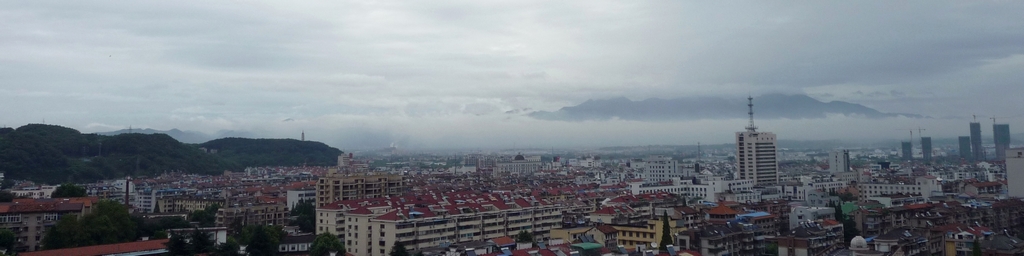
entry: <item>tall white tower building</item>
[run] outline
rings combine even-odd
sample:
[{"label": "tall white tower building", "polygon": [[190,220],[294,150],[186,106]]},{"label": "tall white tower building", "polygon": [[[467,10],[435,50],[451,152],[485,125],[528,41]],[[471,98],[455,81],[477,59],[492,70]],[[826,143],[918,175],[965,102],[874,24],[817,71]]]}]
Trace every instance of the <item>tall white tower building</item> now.
[{"label": "tall white tower building", "polygon": [[1009,149],[1005,150],[1006,177],[1008,183],[1012,186],[1007,186],[1008,190],[1008,196],[1013,197],[1024,198],[1024,186],[1017,186],[1011,184],[1024,184],[1024,148],[1017,148],[1013,149]]},{"label": "tall white tower building", "polygon": [[839,151],[834,151],[829,154],[828,162],[829,164],[829,171],[834,172],[846,172],[851,171],[850,165],[850,161],[849,150],[837,150]]},{"label": "tall white tower building", "polygon": [[736,132],[737,160],[737,172],[736,179],[751,179],[756,181],[756,185],[773,185],[778,184],[779,180],[776,136],[774,133],[766,132],[757,132],[757,128],[754,124],[753,119],[753,110],[752,97],[748,97],[748,104],[750,120],[745,132]]}]

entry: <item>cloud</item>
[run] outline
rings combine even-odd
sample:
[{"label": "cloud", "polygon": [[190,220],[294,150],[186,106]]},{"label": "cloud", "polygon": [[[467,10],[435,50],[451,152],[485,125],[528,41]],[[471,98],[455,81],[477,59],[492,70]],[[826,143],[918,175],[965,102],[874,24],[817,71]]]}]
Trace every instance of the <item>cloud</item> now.
[{"label": "cloud", "polygon": [[[340,1],[336,2],[259,2],[243,5],[226,2],[185,3],[76,1],[72,2],[0,2],[0,96],[5,122],[26,123],[44,119],[73,127],[101,129],[93,123],[113,126],[144,125],[158,129],[182,128],[212,133],[221,130],[265,131],[268,136],[288,136],[301,126],[321,125],[301,120],[342,120],[359,124],[331,123],[352,131],[351,139],[366,135],[366,145],[388,140],[430,141],[431,133],[487,137],[506,136],[511,131],[480,125],[525,122],[549,129],[528,131],[552,135],[593,128],[594,124],[558,125],[519,120],[525,112],[550,111],[596,99],[624,97],[631,99],[702,97],[738,98],[769,93],[806,94],[825,100],[849,101],[889,113],[918,113],[930,116],[1011,115],[1024,88],[1019,85],[1024,67],[1024,19],[1018,13],[1024,2],[929,2],[907,3],[846,2],[785,3],[564,1],[559,2],[531,1],[488,2],[447,0],[423,2]],[[396,129],[392,125],[432,128],[421,132]],[[613,141],[599,133],[582,133]],[[441,141],[472,141],[449,138]]]}]

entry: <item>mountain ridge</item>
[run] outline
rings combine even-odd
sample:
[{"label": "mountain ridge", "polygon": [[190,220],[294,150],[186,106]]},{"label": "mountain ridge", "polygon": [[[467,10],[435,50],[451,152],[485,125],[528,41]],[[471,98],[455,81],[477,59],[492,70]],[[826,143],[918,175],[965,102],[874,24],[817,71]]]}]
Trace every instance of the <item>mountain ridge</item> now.
[{"label": "mountain ridge", "polygon": [[[289,139],[259,139],[237,138],[215,140],[200,144],[183,143],[166,134],[159,133],[147,134],[133,132],[111,136],[95,134],[84,134],[74,129],[56,125],[30,124],[16,128],[0,128],[0,170],[7,178],[49,183],[74,182],[92,182],[104,179],[122,178],[126,176],[149,176],[171,171],[202,174],[219,174],[226,170],[239,171],[250,166],[295,166],[308,165],[331,166],[336,164],[337,157],[342,151],[320,142]],[[219,153],[208,153],[201,148],[218,149]]]},{"label": "mountain ridge", "polygon": [[[718,97],[702,97],[669,99],[653,98],[636,101],[623,97],[606,99],[591,99],[574,106],[567,106],[555,111],[537,111],[529,113],[531,117],[544,120],[571,121],[584,121],[617,119],[637,121],[664,121],[747,118],[747,99],[729,99]],[[906,117],[915,118],[926,118],[918,114],[885,113],[863,105],[841,101],[823,102],[805,95],[765,94],[754,99],[754,111],[757,118],[768,119],[814,119],[825,118],[830,114],[854,115],[869,118]]]}]

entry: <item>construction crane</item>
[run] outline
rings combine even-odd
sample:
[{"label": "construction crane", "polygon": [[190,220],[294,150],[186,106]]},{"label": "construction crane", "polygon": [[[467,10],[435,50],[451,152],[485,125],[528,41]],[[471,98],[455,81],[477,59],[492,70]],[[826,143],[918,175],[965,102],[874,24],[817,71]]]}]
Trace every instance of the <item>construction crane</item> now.
[{"label": "construction crane", "polygon": [[[912,143],[913,139],[913,131],[916,129],[895,129],[898,130],[906,130],[910,132],[910,140]],[[922,131],[925,129],[921,129],[919,128],[915,130],[922,130]]]}]

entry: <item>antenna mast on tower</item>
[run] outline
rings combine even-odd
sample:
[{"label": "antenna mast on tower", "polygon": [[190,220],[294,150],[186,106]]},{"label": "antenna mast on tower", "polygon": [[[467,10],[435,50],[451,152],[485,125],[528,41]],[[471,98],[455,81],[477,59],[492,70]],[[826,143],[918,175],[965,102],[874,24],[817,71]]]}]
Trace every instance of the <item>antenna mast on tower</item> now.
[{"label": "antenna mast on tower", "polygon": [[748,132],[756,132],[757,127],[754,124],[753,114],[754,114],[753,110],[752,97],[748,95],[748,104],[749,112],[748,110],[749,119],[749,123],[747,127],[746,128]]}]

